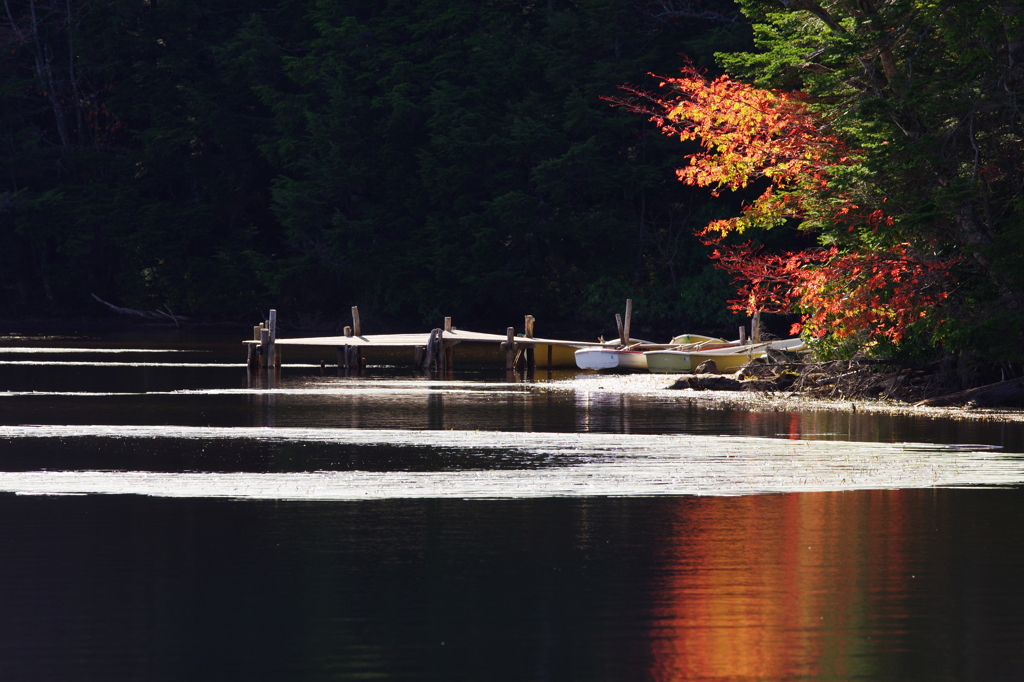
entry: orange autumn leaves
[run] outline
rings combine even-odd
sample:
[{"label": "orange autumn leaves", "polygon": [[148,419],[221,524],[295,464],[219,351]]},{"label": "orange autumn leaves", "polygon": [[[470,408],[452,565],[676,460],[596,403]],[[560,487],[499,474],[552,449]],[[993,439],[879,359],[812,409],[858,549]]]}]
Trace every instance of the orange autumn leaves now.
[{"label": "orange autumn leaves", "polygon": [[697,232],[705,242],[717,246],[713,254],[718,265],[735,276],[739,291],[729,308],[738,312],[800,313],[803,321],[793,329],[813,338],[884,340],[899,344],[912,326],[943,300],[946,265],[925,259],[907,243],[893,238],[884,246],[882,240],[844,239],[847,245],[768,255],[748,242],[740,245],[725,242],[725,237],[754,228],[768,229],[789,224],[804,230],[824,230],[837,245],[837,234],[860,232],[876,235],[880,228],[892,228],[894,217],[838,188],[837,175],[857,170],[864,160],[859,151],[853,151],[810,110],[800,94],[762,90],[723,76],[710,81],[691,66],[678,78],[667,78],[660,84],[671,89],[661,96],[626,87],[641,100],[612,100],[616,104],[649,115],[663,133],[700,144],[701,149],[688,155],[688,164],[676,172],[681,182],[710,189],[716,197],[723,189],[738,190],[767,185],[758,197],[744,206],[739,216],[714,221]]},{"label": "orange autumn leaves", "polygon": [[749,314],[756,310],[781,313],[801,312],[802,322],[793,325],[792,332],[820,339],[831,336],[836,342],[861,336],[866,341],[887,340],[895,344],[900,343],[910,328],[947,297],[947,292],[937,285],[945,279],[947,266],[943,263],[913,258],[908,244],[899,244],[887,249],[841,251],[836,247],[777,254],[765,254],[748,243],[737,246],[719,247],[713,254],[719,266],[735,275],[739,286],[739,297],[730,303],[731,309]]},{"label": "orange autumn leaves", "polygon": [[828,167],[853,164],[842,140],[822,132],[802,101],[794,95],[763,90],[732,80],[726,76],[709,81],[694,69],[686,69],[682,78],[667,79],[663,84],[672,86],[672,94],[657,100],[665,114],[654,117],[663,132],[700,143],[704,150],[688,156],[690,165],[677,170],[678,177],[687,184],[711,188],[715,196],[724,188],[739,190],[763,178],[772,184],[736,218],[714,221],[703,232],[716,232],[722,235],[754,227],[771,228],[793,219],[802,220],[822,190],[828,186]]}]

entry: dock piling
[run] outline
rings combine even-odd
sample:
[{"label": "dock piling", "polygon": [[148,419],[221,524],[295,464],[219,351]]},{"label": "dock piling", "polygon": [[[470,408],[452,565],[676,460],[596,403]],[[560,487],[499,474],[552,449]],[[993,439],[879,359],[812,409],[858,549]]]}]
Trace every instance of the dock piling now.
[{"label": "dock piling", "polygon": [[[352,331],[355,337],[362,337],[360,316],[358,306],[352,306],[351,309],[353,323],[352,326]],[[356,368],[361,370],[363,367],[363,360],[360,348],[354,345],[351,351],[351,362]]]},{"label": "dock piling", "polygon": [[[533,344],[526,346],[525,351],[526,371],[533,372],[536,368],[536,350]],[[525,337],[529,339],[534,338],[534,330],[535,318],[531,315],[526,315],[524,321],[524,327]]]},{"label": "dock piling", "polygon": [[[358,347],[352,344],[345,343],[344,348],[344,369],[362,369],[362,360],[361,353]],[[350,338],[354,336],[360,336],[358,328],[358,312],[357,307],[353,306],[353,318],[356,326],[344,326],[343,333],[346,338]],[[339,358],[341,358],[341,349],[339,349]],[[339,360],[339,367],[342,366],[341,360]]]},{"label": "dock piling", "polygon": [[269,360],[269,350],[271,346],[270,341],[270,331],[265,327],[261,327],[260,332],[259,365],[261,369],[266,368],[272,364]]},{"label": "dock piling", "polygon": [[262,368],[271,368],[279,365],[275,347],[276,335],[276,321],[277,313],[276,309],[271,309],[269,318],[264,324],[259,327],[260,332],[259,357],[259,366]]},{"label": "dock piling", "polygon": [[430,332],[422,361],[422,368],[426,371],[430,371],[431,364],[434,358],[436,341],[436,328]]},{"label": "dock piling", "polygon": [[623,329],[624,345],[628,345],[631,337],[631,323],[633,303],[632,299],[627,299],[626,304],[625,315],[623,323]]},{"label": "dock piling", "polygon": [[506,350],[506,370],[510,371],[514,369],[514,364],[516,348],[515,337],[515,332],[513,327],[507,327]]},{"label": "dock piling", "polygon": [[[444,367],[446,371],[453,369],[454,359],[454,344],[445,340],[442,347],[444,363]],[[444,332],[452,332],[453,330],[451,317],[444,317]]]}]

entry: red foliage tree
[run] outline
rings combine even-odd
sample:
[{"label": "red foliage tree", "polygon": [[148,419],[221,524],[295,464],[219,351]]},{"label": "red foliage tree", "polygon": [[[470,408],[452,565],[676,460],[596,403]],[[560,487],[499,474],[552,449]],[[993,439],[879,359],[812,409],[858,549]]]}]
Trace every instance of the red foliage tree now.
[{"label": "red foliage tree", "polygon": [[[762,90],[724,76],[711,80],[690,66],[677,78],[665,78],[660,85],[670,87],[668,94],[658,95],[625,86],[634,97],[612,99],[612,103],[648,115],[664,134],[699,143],[703,149],[687,156],[688,165],[676,171],[681,182],[711,189],[713,194],[749,187],[753,181],[768,180],[768,187],[734,218],[713,221],[697,233],[713,246],[717,265],[736,276],[739,296],[729,304],[737,312],[799,313],[803,319],[793,330],[814,338],[902,341],[912,325],[945,299],[944,281],[949,264],[926,258],[906,242],[886,244],[878,235],[880,227],[892,225],[894,219],[881,208],[886,199],[873,199],[847,181],[840,191],[838,179],[855,176],[862,154],[827,130],[827,124],[811,111],[801,94]],[[789,224],[804,230],[823,230],[828,247],[771,255],[747,242],[738,246],[725,243],[725,236],[752,228],[768,229]],[[852,233],[877,236],[872,239],[850,238],[842,249],[837,244],[837,234]]]},{"label": "red foliage tree", "polygon": [[730,309],[750,314],[754,312],[801,313],[803,319],[790,330],[815,339],[830,337],[837,342],[862,337],[869,341],[883,339],[899,345],[913,324],[924,317],[947,297],[943,284],[948,269],[945,263],[913,257],[909,245],[900,244],[885,250],[840,250],[836,247],[779,254],[764,254],[747,243],[739,246],[720,246],[713,255],[719,266],[736,275],[739,296],[730,303]]}]

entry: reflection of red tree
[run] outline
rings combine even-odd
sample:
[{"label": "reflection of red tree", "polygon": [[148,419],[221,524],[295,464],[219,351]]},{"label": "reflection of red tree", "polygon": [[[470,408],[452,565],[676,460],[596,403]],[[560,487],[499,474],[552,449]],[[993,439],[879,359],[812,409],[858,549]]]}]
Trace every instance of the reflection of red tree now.
[{"label": "reflection of red tree", "polygon": [[788,437],[793,440],[799,440],[802,434],[801,423],[801,414],[795,411],[792,411],[789,416],[789,422]]},{"label": "reflection of red tree", "polygon": [[712,499],[701,503],[695,516],[691,504],[679,507],[691,513],[679,523],[696,530],[677,536],[678,542],[668,550],[671,556],[656,619],[660,626],[653,641],[653,680],[714,678],[779,679],[798,677],[837,677],[870,676],[871,670],[863,669],[873,613],[884,600],[889,618],[900,603],[888,600],[905,592],[904,527],[906,522],[905,495],[898,491],[874,491],[760,496]]}]

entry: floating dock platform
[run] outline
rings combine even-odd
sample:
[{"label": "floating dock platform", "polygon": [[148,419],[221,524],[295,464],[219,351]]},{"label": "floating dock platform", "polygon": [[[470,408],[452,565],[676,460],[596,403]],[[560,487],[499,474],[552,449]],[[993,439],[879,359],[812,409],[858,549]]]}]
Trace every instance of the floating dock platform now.
[{"label": "floating dock platform", "polygon": [[336,347],[338,368],[357,369],[364,365],[360,350],[367,348],[413,348],[412,363],[415,368],[447,370],[453,367],[455,346],[462,343],[495,344],[506,353],[506,370],[562,366],[575,367],[574,353],[578,348],[601,347],[603,343],[555,339],[537,338],[533,336],[534,318],[528,314],[524,319],[524,334],[517,336],[513,327],[508,327],[504,335],[455,329],[451,324],[451,318],[445,318],[445,326],[425,333],[361,335],[358,307],[352,307],[354,325],[345,327],[343,335],[299,338],[276,338],[276,310],[271,310],[269,319],[254,328],[254,339],[245,341],[248,347],[248,365],[256,367],[276,367],[281,365],[281,347]]}]

